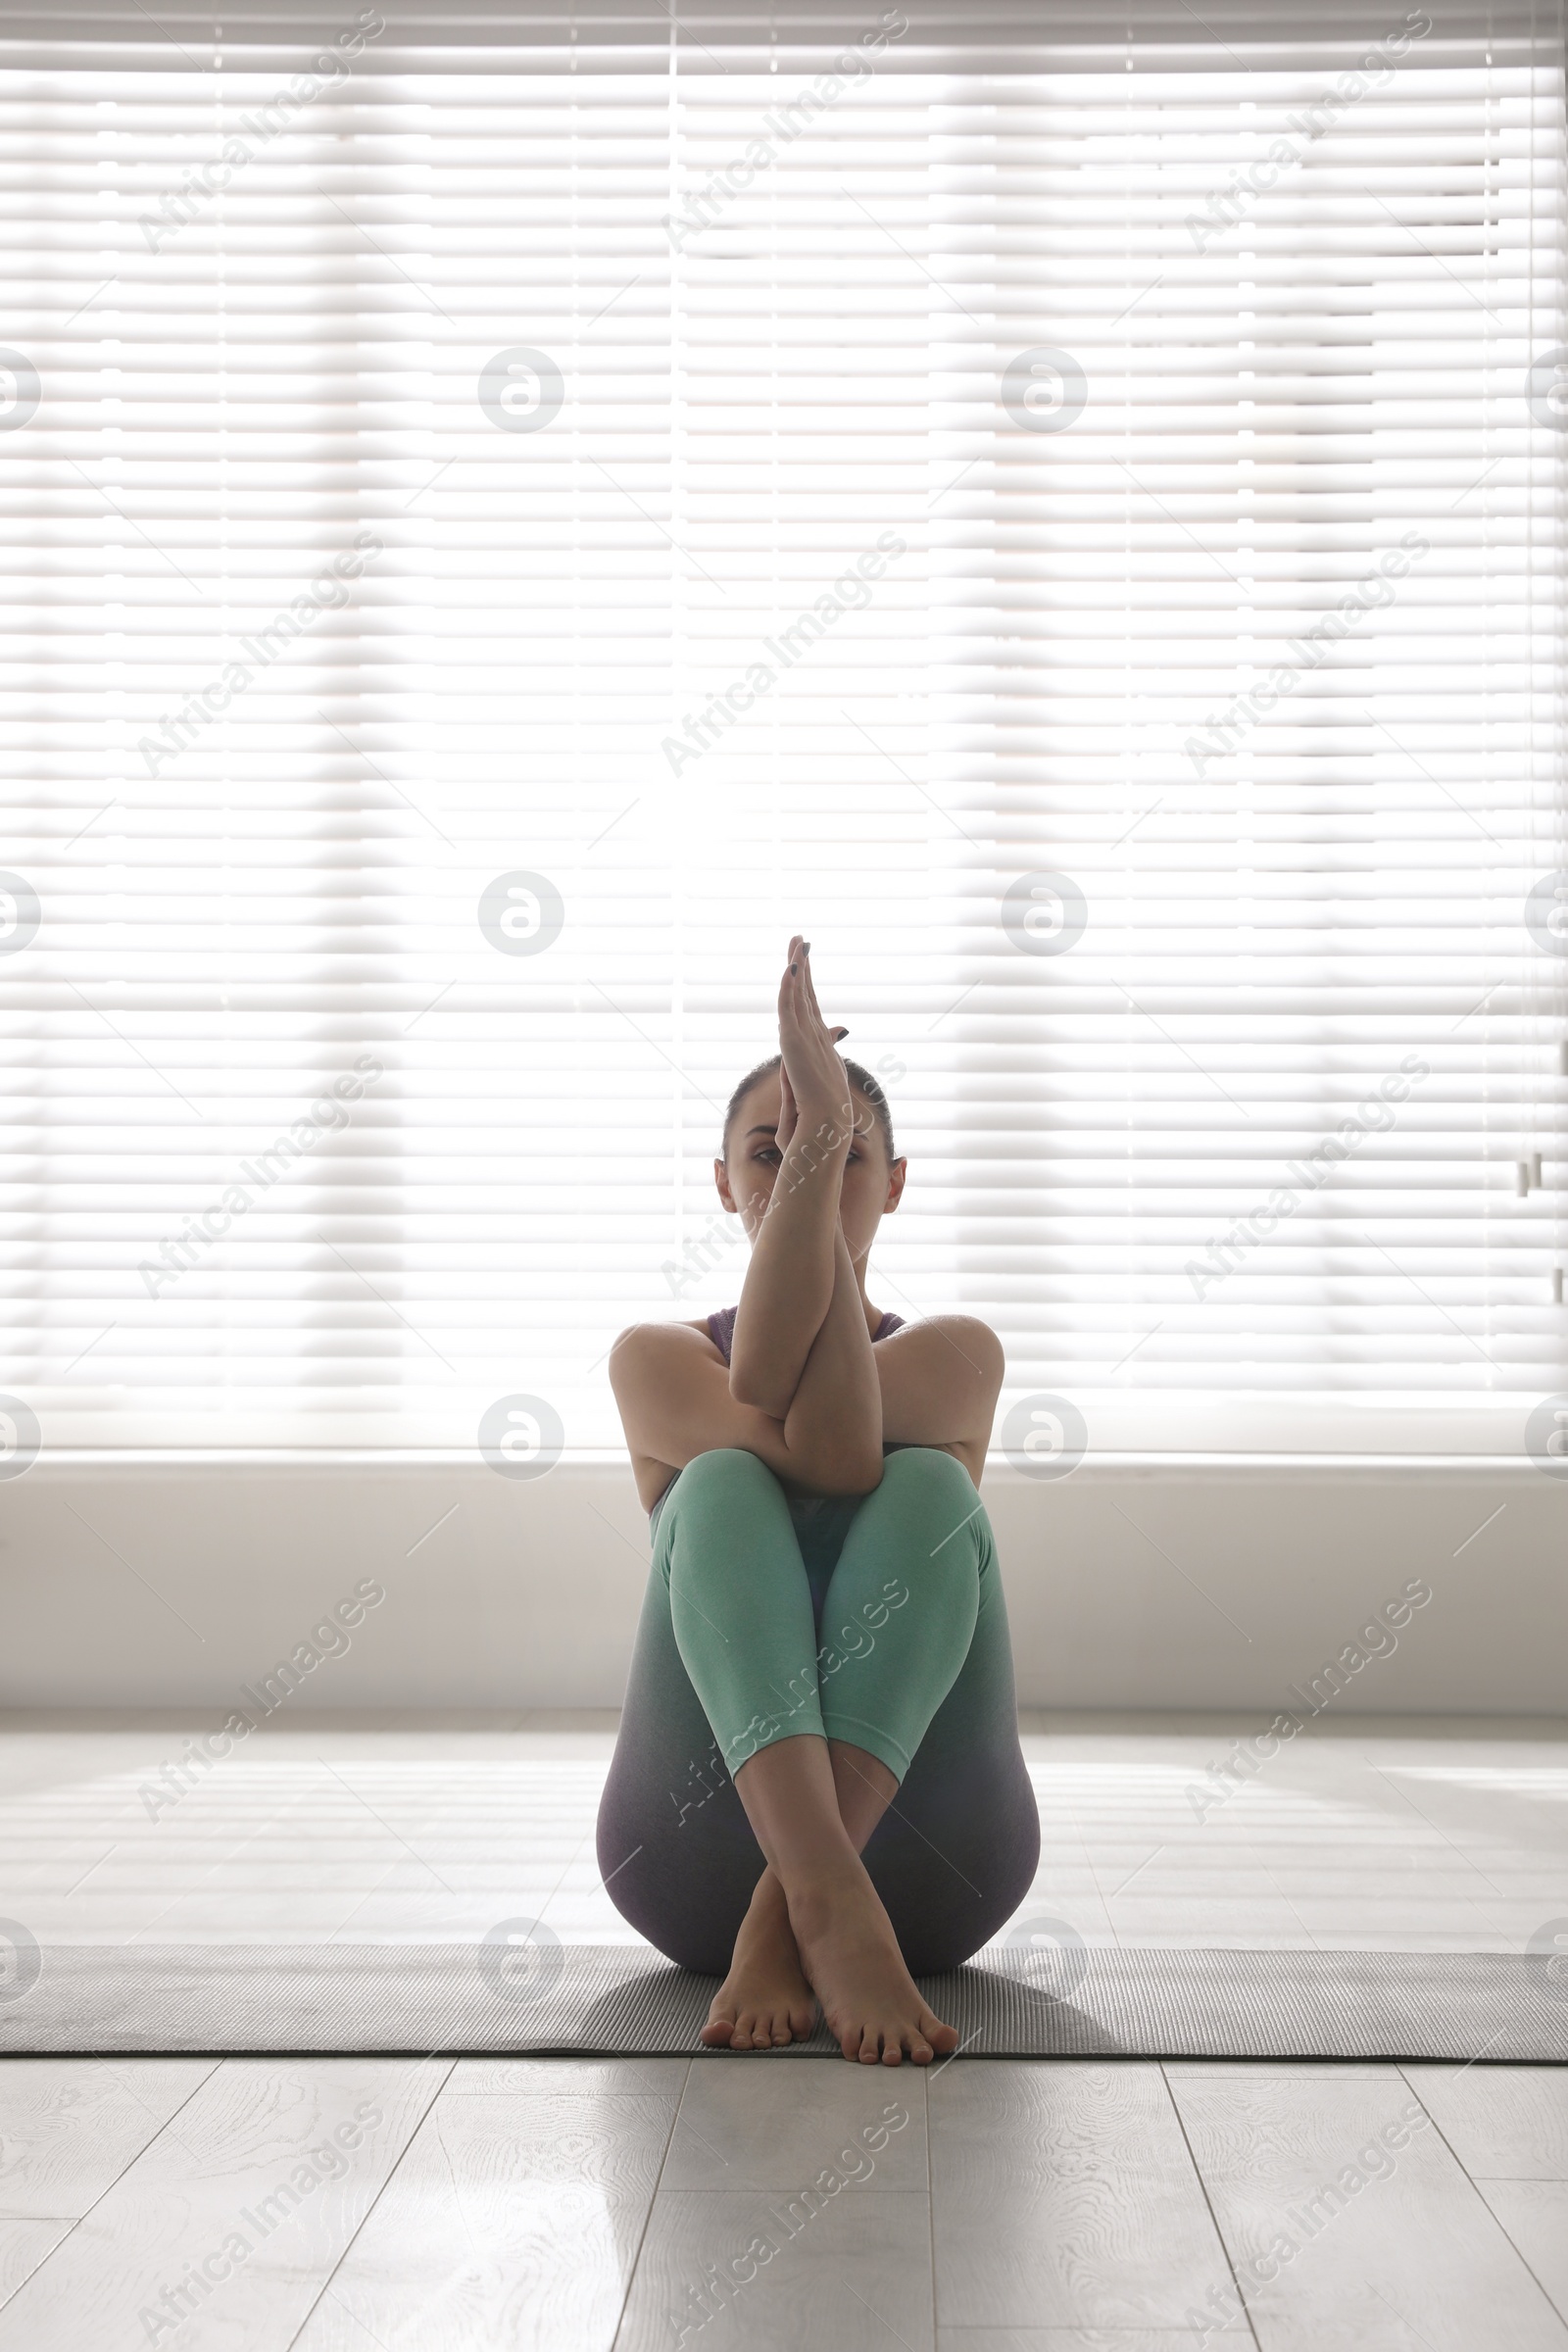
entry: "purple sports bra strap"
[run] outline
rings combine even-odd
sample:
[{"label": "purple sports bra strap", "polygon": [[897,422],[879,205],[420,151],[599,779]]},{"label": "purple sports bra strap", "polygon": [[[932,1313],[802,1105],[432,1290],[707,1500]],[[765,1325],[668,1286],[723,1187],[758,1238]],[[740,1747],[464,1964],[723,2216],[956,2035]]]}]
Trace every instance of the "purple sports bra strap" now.
[{"label": "purple sports bra strap", "polygon": [[[727,1364],[731,1359],[733,1334],[738,1308],[738,1303],[710,1311],[707,1318],[710,1335]],[[880,1341],[904,1326],[904,1319],[892,1310],[886,1310],[873,1339]]]}]

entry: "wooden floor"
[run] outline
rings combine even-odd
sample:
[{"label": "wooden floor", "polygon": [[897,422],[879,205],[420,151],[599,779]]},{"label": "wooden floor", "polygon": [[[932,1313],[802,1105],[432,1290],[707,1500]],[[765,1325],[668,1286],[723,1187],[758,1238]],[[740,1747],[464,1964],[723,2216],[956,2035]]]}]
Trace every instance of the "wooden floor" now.
[{"label": "wooden floor", "polygon": [[[438,1718],[308,1713],[271,1722],[220,1763],[177,1768],[214,1717],[0,1717],[0,1909],[48,1942],[460,1940],[481,1936],[500,1920],[527,1914],[566,1942],[638,1942],[603,1884],[595,1856],[594,1819],[614,1738],[615,1716]],[[1568,1911],[1568,1722],[1328,1716],[1247,1777],[1221,1771],[1255,1717],[1023,1717],[1023,1743],[1043,1825],[1039,1874],[1018,1914],[1062,1918],[1088,1943],[1519,1952],[1543,1923]]]},{"label": "wooden floor", "polygon": [[[0,2061],[0,2352],[1199,2352],[1209,2344],[1302,2352],[1568,2352],[1568,2069],[1000,2060],[964,2054],[926,2073],[775,2055],[620,2061],[122,2058]],[[567,1940],[630,1940],[592,1866],[592,1820],[613,1726],[297,1720],[151,1810],[140,1793],[197,1722],[12,1722],[0,1740],[0,1911],[44,1941],[453,1939],[527,1912]],[[1067,1919],[1086,1941],[1513,1951],[1568,1910],[1568,1754],[1563,1726],[1349,1722],[1300,1742],[1215,1808],[1191,1800],[1248,1722],[1029,1722],[1024,1728],[1046,1837],[1040,1877],[1022,1912]]]},{"label": "wooden floor", "polygon": [[1284,2352],[1562,2352],[1568,2345],[1568,2069],[954,2061],[929,2076],[820,2060],[730,2057],[690,2061],[10,2060],[0,2089],[0,2352],[114,2352],[154,2342],[184,2352],[397,2351],[672,2352],[679,2346],[930,2352],[1194,2352],[1209,2338]]}]

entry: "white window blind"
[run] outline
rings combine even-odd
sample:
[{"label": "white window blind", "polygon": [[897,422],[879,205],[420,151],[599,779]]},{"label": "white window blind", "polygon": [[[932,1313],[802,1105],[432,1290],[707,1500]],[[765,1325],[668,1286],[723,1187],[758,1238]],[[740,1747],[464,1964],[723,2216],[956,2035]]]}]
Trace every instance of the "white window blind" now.
[{"label": "white window blind", "polygon": [[[151,50],[122,14],[6,21],[0,142],[13,208],[0,268],[0,486],[11,563],[3,731],[11,885],[0,1008],[12,1092],[3,1213],[10,1327],[0,1380],[55,1447],[473,1447],[484,1416],[523,1396],[569,1454],[618,1442],[603,1358],[621,1324],[737,1297],[746,1243],[710,1189],[723,1100],[767,1050],[782,942],[803,926],[849,1047],[888,1081],[910,1187],[872,1257],[872,1295],[906,1314],[960,1306],[996,1323],[1010,1356],[1003,1417],[1044,1393],[1075,1401],[1097,1449],[1513,1447],[1529,1405],[1567,1384],[1563,958],[1528,895],[1568,863],[1561,780],[1565,136],[1560,44],[1459,10],[1421,33],[1343,11],[1292,47],[1262,11],[1215,16],[1216,43],[1147,9],[1125,44],[1062,16],[944,29],[913,15],[752,32],[719,15],[443,25],[439,52],[411,20],[303,21],[258,7],[223,27],[176,11]],[[1347,1142],[1346,1119],[1404,1078],[1388,1124]],[[1390,66],[1363,94],[1325,96],[1380,46]]]}]

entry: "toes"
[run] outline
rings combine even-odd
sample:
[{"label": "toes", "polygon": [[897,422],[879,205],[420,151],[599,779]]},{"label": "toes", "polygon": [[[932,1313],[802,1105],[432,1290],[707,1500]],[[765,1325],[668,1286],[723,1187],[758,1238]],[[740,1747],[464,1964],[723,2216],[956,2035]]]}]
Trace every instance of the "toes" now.
[{"label": "toes", "polygon": [[950,2052],[957,2045],[958,2035],[956,2029],[938,2020],[930,2012],[922,2010],[919,2016],[918,2029],[929,2042],[933,2050],[944,2055]]},{"label": "toes", "polygon": [[912,2062],[918,2064],[929,2064],[934,2054],[933,2049],[918,2030],[912,2030],[906,2038],[906,2045]]},{"label": "toes", "polygon": [[798,2038],[808,2038],[812,2031],[814,2023],[814,2014],[809,2007],[803,2004],[791,2009],[788,2014],[788,2023],[792,2033]]}]

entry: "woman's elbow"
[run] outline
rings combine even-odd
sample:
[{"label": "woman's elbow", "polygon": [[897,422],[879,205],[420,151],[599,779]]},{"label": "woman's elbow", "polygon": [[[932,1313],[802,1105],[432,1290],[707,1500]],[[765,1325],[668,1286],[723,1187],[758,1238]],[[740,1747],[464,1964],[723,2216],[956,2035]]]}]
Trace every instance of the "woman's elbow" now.
[{"label": "woman's elbow", "polygon": [[729,1388],[732,1400],[738,1404],[764,1412],[774,1419],[783,1420],[793,1400],[793,1392],[789,1395],[782,1394],[775,1384],[771,1389],[762,1377],[749,1376],[744,1367],[738,1374],[732,1364],[729,1379]]},{"label": "woman's elbow", "polygon": [[868,1494],[881,1483],[884,1469],[884,1457],[879,1446],[875,1455],[846,1455],[827,1464],[817,1475],[825,1493],[858,1496]]}]

